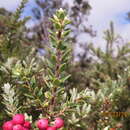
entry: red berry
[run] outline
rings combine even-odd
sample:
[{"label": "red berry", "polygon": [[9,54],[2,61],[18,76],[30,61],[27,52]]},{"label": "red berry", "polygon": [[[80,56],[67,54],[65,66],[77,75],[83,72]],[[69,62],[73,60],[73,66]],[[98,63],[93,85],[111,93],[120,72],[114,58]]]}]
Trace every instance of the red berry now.
[{"label": "red berry", "polygon": [[48,120],[46,119],[40,119],[39,121],[38,119],[37,126],[40,130],[41,129],[48,128]]},{"label": "red berry", "polygon": [[25,118],[23,114],[15,114],[17,115],[13,116],[13,123],[16,124],[21,124],[21,125],[25,123]]},{"label": "red berry", "polygon": [[58,129],[54,126],[51,126],[46,129],[48,130],[56,130]]},{"label": "red berry", "polygon": [[4,123],[3,126],[3,130],[13,130],[13,122],[12,121],[8,121]]},{"label": "red berry", "polygon": [[13,126],[13,130],[23,130],[23,128],[20,124],[16,124],[18,125]]},{"label": "red berry", "polygon": [[29,128],[30,130],[31,126],[31,123],[28,121],[24,121],[26,122],[22,125],[26,128]]},{"label": "red berry", "polygon": [[64,122],[63,119],[59,118],[56,118],[55,121],[55,126],[58,128],[60,128],[64,126]]}]

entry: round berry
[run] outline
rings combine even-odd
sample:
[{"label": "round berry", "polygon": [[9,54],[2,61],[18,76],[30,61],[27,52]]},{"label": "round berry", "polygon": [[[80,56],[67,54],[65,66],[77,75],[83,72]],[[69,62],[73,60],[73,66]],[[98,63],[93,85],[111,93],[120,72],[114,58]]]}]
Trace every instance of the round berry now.
[{"label": "round berry", "polygon": [[26,122],[22,125],[26,128],[29,128],[30,130],[31,126],[31,123],[28,121],[24,121]]},{"label": "round berry", "polygon": [[17,115],[13,116],[13,123],[15,124],[19,124],[23,125],[25,122],[25,118],[23,114],[15,114]]},{"label": "round berry", "polygon": [[51,126],[46,129],[48,130],[56,130],[58,129],[54,126]]},{"label": "round berry", "polygon": [[23,128],[20,124],[16,124],[18,125],[13,126],[13,130],[23,130]]},{"label": "round berry", "polygon": [[63,119],[62,119],[58,117],[58,118],[55,119],[55,126],[58,128],[60,128],[64,126],[64,122]]},{"label": "round berry", "polygon": [[41,129],[48,128],[48,123],[49,123],[47,119],[40,119],[39,121],[38,119],[37,126],[40,130]]},{"label": "round berry", "polygon": [[3,130],[13,130],[13,122],[12,121],[8,121],[4,123],[3,126]]}]

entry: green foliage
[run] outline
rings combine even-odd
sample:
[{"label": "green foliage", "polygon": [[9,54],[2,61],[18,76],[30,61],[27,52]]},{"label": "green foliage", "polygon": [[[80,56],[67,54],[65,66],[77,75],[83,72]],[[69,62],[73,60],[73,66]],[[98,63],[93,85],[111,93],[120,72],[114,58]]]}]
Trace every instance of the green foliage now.
[{"label": "green foliage", "polygon": [[[26,43],[28,43],[28,41],[24,35],[25,29],[25,24],[29,18],[26,18],[23,20],[20,19],[20,16],[25,6],[25,4],[27,1],[28,0],[23,0],[21,3],[21,4],[17,10],[16,9],[15,13],[11,13],[7,11],[5,11],[7,15],[2,14],[2,12],[1,11],[0,18],[0,22],[3,29],[1,30],[0,37],[0,61],[7,61],[5,60],[9,57],[15,56],[16,57],[18,56],[24,58],[22,57],[27,55],[25,54],[28,52],[29,48],[26,47]],[[24,54],[26,55],[23,55]]]},{"label": "green foliage", "polygon": [[6,108],[6,110],[5,110],[9,116],[10,114],[11,118],[14,114],[18,113],[18,111],[20,108],[18,106],[19,101],[18,100],[19,96],[18,98],[18,92],[16,92],[14,88],[8,83],[6,84],[4,84],[3,88],[3,92],[5,93],[2,94],[3,98],[3,103],[5,104]]},{"label": "green foliage", "polygon": [[[71,20],[71,24],[70,27],[72,31],[71,35],[69,36],[69,40],[71,40],[71,44],[73,45],[77,44],[80,45],[81,43],[80,39],[79,41],[79,36],[83,35],[82,34],[86,35],[87,34],[91,35],[92,37],[95,36],[95,33],[91,27],[87,24],[88,18],[91,8],[91,7],[88,1],[84,0],[73,0],[70,5],[70,2],[68,1],[60,0],[46,1],[36,0],[37,8],[32,8],[33,18],[37,20],[39,23],[33,27],[31,27],[28,31],[29,33],[33,33],[33,37],[31,38],[35,41],[35,45],[39,48],[45,48],[49,43],[49,36],[48,29],[54,30],[53,29],[51,22],[50,24],[49,18],[54,14],[57,9],[61,8],[66,9],[67,14],[70,20]],[[87,40],[84,40],[83,44],[87,44]],[[57,23],[56,26],[59,26]],[[83,48],[82,48],[83,50],[85,49]],[[65,32],[68,33],[70,32]],[[43,12],[45,13],[42,13]]]},{"label": "green foliage", "polygon": [[[130,109],[130,95],[129,97],[130,78],[129,43],[124,43],[123,45],[119,45],[120,37],[115,32],[113,23],[110,23],[110,28],[104,32],[104,37],[106,44],[104,51],[100,48],[95,48],[91,43],[87,47],[89,54],[92,54],[91,60],[83,60],[86,58],[86,54],[81,57],[83,62],[75,64],[71,61],[72,49],[68,40],[70,37],[70,23],[74,24],[69,19],[65,10],[61,9],[57,10],[54,16],[49,19],[53,27],[48,33],[49,35],[49,45],[46,50],[48,53],[48,57],[37,57],[36,50],[33,46],[30,51],[26,51],[24,47],[21,47],[19,36],[21,37],[21,44],[26,40],[21,34],[19,30],[26,20],[19,20],[20,14],[25,4],[23,0],[23,2],[17,11],[13,14],[7,13],[6,17],[14,17],[9,21],[5,20],[3,15],[3,20],[10,23],[3,27],[8,30],[2,33],[1,34],[1,39],[0,43],[1,47],[1,55],[0,80],[1,86],[0,90],[1,98],[0,107],[4,109],[0,109],[0,123],[2,123],[12,115],[19,112],[21,113],[25,113],[27,119],[31,120],[33,124],[33,129],[36,129],[35,122],[38,118],[46,117],[53,121],[55,117],[61,116],[65,121],[65,126],[64,130],[80,130],[89,129],[106,130],[112,128],[119,128],[119,124],[123,130],[129,130],[130,128],[129,124],[130,120],[129,117],[119,116],[112,116],[111,112],[124,112],[129,113]],[[75,1],[80,5],[82,5],[80,0]],[[30,46],[26,46],[26,50],[30,50]],[[14,50],[17,45],[19,49]],[[104,115],[104,113],[109,113],[109,115]],[[12,52],[10,55],[10,49]]]},{"label": "green foliage", "polygon": [[[12,106],[15,108],[20,107],[19,111],[22,112],[29,112],[33,117],[35,116],[34,120],[36,119],[35,118],[41,115],[42,117],[46,117],[52,120],[56,117],[61,116],[65,119],[66,123],[66,129],[73,125],[73,129],[75,129],[81,127],[85,127],[85,124],[80,121],[82,118],[82,120],[88,117],[88,114],[90,110],[91,106],[91,105],[86,102],[87,98],[89,97],[87,93],[86,94],[87,90],[85,92],[84,90],[80,92],[76,89],[71,90],[68,92],[66,85],[65,86],[66,82],[70,77],[71,76],[66,73],[67,68],[70,63],[69,58],[70,60],[70,53],[71,51],[68,45],[67,36],[68,36],[70,31],[67,25],[72,22],[70,22],[66,15],[66,12],[62,9],[58,10],[51,20],[53,23],[54,31],[50,33],[50,46],[48,49],[49,54],[49,58],[45,60],[44,64],[44,68],[40,68],[38,64],[36,64],[36,59],[32,58],[34,59],[29,60],[29,56],[24,60],[19,60],[11,67],[2,66],[1,70],[7,74],[11,73],[10,74],[10,80],[12,84],[16,86],[15,88],[12,88],[12,92],[15,89],[19,91],[19,103],[15,104],[17,97],[16,95],[16,98],[8,97],[10,99],[6,100],[4,100],[4,103],[7,107],[9,103],[10,105],[10,100],[14,100],[12,102]],[[4,89],[3,99],[4,98],[5,99],[6,95],[8,95]],[[9,112],[6,114],[10,114],[8,108],[4,109]],[[11,111],[11,114],[15,114],[16,111]],[[42,80],[39,84],[39,78]],[[37,116],[34,114],[38,113],[38,115]],[[69,118],[71,114],[72,116],[73,117]],[[41,74],[41,76],[38,76],[38,74]],[[75,121],[75,118],[77,118],[77,121]],[[13,97],[15,96],[14,94]]]}]

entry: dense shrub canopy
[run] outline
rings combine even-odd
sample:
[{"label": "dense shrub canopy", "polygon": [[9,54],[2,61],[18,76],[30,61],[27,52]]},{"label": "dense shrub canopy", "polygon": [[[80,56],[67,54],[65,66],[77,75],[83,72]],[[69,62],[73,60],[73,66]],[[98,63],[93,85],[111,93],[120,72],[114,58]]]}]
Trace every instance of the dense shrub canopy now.
[{"label": "dense shrub canopy", "polygon": [[[77,63],[73,61],[74,57],[74,43],[78,43],[76,38],[78,34],[74,33],[78,30],[79,33],[83,32],[92,34],[92,31],[85,31],[87,27],[84,27],[82,31],[79,25],[83,22],[78,20],[83,18],[78,16],[84,16],[87,10],[91,10],[88,3],[82,0],[75,0],[73,5],[68,12],[63,9],[59,9],[60,5],[64,7],[60,1],[55,1],[50,5],[55,9],[51,11],[49,7],[45,11],[49,10],[51,14],[44,17],[42,23],[39,24],[36,33],[34,28],[31,30],[27,30],[25,24],[29,18],[25,18],[24,20],[19,19],[27,1],[23,0],[16,12],[12,13],[0,8],[0,84],[0,127],[6,121],[16,114],[23,113],[27,121],[28,119],[32,124],[33,129],[37,129],[35,124],[38,119],[45,118],[49,120],[51,125],[53,125],[55,118],[59,117],[64,120],[64,126],[63,130],[89,130],[93,129],[98,130],[102,129],[107,130],[110,128],[120,128],[124,130],[130,130],[130,124],[129,114],[130,108],[130,97],[129,93],[130,89],[130,68],[129,43],[122,43],[122,45],[118,45],[121,38],[114,30],[114,24],[110,22],[110,28],[105,31],[104,38],[106,41],[106,47],[103,51],[101,48],[95,48],[92,43],[81,47],[85,50],[83,54],[79,54],[80,59]],[[44,29],[41,25],[47,17],[47,22],[46,35],[43,34],[43,39],[40,39]],[[39,49],[44,48],[45,55],[39,55]],[[28,38],[29,31],[32,31],[34,34],[32,38]],[[37,1],[37,4],[42,8],[46,5]],[[41,19],[40,11],[36,18]],[[55,8],[55,2],[60,2]],[[43,41],[46,36],[47,36],[47,41]],[[46,2],[47,5],[51,4]],[[39,45],[38,42],[42,42]]]}]

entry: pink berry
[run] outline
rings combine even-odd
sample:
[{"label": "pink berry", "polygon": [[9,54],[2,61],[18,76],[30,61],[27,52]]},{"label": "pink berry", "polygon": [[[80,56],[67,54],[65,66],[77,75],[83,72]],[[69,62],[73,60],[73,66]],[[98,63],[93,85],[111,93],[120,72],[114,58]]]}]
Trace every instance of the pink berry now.
[{"label": "pink berry", "polygon": [[46,129],[48,130],[56,130],[58,129],[54,126],[51,126]]},{"label": "pink berry", "polygon": [[16,124],[18,125],[13,126],[13,130],[23,130],[23,128],[20,124]]},{"label": "pink berry", "polygon": [[5,122],[3,126],[3,130],[13,130],[13,122],[12,121],[8,121],[6,122]]},{"label": "pink berry", "polygon": [[40,130],[41,129],[48,128],[48,123],[49,123],[47,119],[40,119],[39,121],[38,119],[37,126]]},{"label": "pink berry", "polygon": [[13,123],[15,124],[19,124],[23,125],[25,122],[25,118],[23,114],[15,114],[17,115],[13,116]]},{"label": "pink berry", "polygon": [[22,125],[26,128],[29,128],[30,130],[31,126],[31,123],[28,121],[24,121],[26,122]]},{"label": "pink berry", "polygon": [[60,128],[64,126],[64,122],[63,119],[62,119],[58,117],[58,118],[55,119],[55,126],[58,128]]}]

